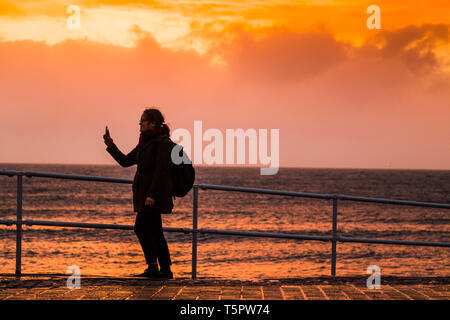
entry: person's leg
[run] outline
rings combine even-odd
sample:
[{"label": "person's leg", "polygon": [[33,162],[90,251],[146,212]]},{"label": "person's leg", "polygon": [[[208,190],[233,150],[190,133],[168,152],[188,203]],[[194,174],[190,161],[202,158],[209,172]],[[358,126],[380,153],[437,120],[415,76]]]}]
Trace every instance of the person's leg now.
[{"label": "person's leg", "polygon": [[157,259],[156,250],[155,250],[150,228],[151,224],[151,218],[149,213],[141,212],[137,212],[134,228],[134,231],[140,243],[141,247],[143,251],[146,262],[149,266],[150,269],[157,269]]},{"label": "person's leg", "polygon": [[164,234],[162,224],[161,214],[159,212],[151,213],[151,236],[154,246],[156,254],[160,267],[161,271],[170,271],[171,260],[168,246]]}]

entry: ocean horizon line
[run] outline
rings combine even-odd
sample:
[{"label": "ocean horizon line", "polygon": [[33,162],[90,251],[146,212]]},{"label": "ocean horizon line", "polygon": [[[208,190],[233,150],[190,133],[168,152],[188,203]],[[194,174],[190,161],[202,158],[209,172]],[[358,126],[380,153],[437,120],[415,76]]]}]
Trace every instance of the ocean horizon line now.
[{"label": "ocean horizon line", "polygon": [[[307,169],[340,170],[384,170],[407,171],[450,171],[450,168],[446,169],[442,168],[433,169],[429,168],[408,168],[386,167],[347,167],[305,166],[280,166],[279,169]],[[63,163],[65,162],[57,163],[31,162],[0,162],[0,170],[2,169],[1,167],[5,165],[43,165],[66,166],[71,166],[69,165],[78,166],[109,166],[116,167],[118,164],[110,163]],[[237,165],[233,164],[225,165],[194,164],[195,167],[204,168],[225,168],[227,169],[240,168],[258,169],[262,167],[258,165]]]}]

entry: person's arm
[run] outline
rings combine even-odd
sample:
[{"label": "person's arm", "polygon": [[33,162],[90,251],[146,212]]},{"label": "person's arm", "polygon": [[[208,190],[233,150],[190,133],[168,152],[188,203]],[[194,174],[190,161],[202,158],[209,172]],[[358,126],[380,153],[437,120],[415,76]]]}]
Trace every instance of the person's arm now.
[{"label": "person's arm", "polygon": [[105,129],[105,134],[103,135],[104,141],[104,142],[107,146],[106,151],[111,154],[114,159],[123,167],[128,167],[137,164],[137,147],[136,147],[130,152],[126,155],[123,154],[114,143],[112,138],[111,137],[107,125]]},{"label": "person's arm", "polygon": [[114,143],[106,147],[106,151],[111,154],[112,157],[123,167],[128,167],[137,164],[137,146],[131,151],[126,155],[123,154]]},{"label": "person's arm", "polygon": [[164,141],[159,144],[157,153],[156,162],[156,166],[151,185],[147,191],[147,197],[150,197],[152,199],[157,199],[158,195],[169,194],[171,195],[172,182],[171,179],[171,167],[172,163],[171,156],[171,145],[169,141]]}]

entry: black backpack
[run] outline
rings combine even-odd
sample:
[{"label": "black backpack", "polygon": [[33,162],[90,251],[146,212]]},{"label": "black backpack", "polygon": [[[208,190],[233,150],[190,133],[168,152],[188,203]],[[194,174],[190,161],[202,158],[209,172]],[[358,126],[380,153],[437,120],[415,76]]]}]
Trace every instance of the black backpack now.
[{"label": "black backpack", "polygon": [[[195,179],[195,170],[190,160],[184,151],[182,146],[177,144],[173,143],[173,148],[179,149],[179,157],[185,160],[179,164],[172,163],[172,185],[173,183],[172,195],[175,197],[183,197],[192,189]],[[188,161],[190,163],[184,163]]]}]

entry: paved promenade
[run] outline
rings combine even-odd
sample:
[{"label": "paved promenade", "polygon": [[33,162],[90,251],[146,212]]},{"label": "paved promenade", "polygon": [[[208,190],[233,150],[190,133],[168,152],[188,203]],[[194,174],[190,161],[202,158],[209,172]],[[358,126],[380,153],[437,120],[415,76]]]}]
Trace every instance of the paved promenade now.
[{"label": "paved promenade", "polygon": [[154,300],[445,300],[449,300],[450,277],[425,277],[421,278],[405,277],[381,277],[381,289],[367,289],[366,284],[366,277],[322,277],[257,281],[243,281],[216,279],[201,279],[195,280],[184,278],[162,281],[143,278],[91,276],[82,276],[80,289],[70,289],[65,285],[69,275],[63,274],[27,274],[17,277],[13,274],[0,274],[0,300]]}]

